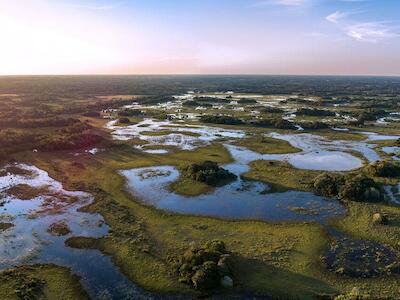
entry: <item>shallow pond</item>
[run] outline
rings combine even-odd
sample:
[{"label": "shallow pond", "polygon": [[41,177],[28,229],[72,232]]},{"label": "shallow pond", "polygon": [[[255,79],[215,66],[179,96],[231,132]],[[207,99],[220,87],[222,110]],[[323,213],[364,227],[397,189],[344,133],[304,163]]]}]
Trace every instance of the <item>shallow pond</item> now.
[{"label": "shallow pond", "polygon": [[[283,160],[287,161],[295,167],[302,169],[322,170],[333,171],[347,171],[362,167],[362,160],[350,153],[357,152],[369,162],[373,162],[380,159],[379,155],[374,149],[375,145],[371,144],[365,141],[331,140],[320,136],[306,133],[298,134],[282,134],[272,133],[268,136],[278,139],[284,140],[288,142],[294,147],[301,149],[302,152],[290,154],[275,155],[267,156],[263,159],[279,160]],[[376,134],[373,138],[386,139],[390,137],[384,136]]]},{"label": "shallow pond", "polygon": [[395,253],[389,248],[376,242],[368,240],[356,240],[343,237],[334,240],[328,248],[321,255],[322,261],[327,269],[332,272],[334,272],[338,275],[343,275],[351,277],[360,278],[376,277],[384,275],[390,275],[394,273],[399,274],[400,272],[400,267],[399,260]]},{"label": "shallow pond", "polygon": [[[174,146],[184,150],[192,150],[201,146],[205,146],[218,139],[223,138],[243,138],[246,134],[240,130],[232,130],[215,127],[194,125],[188,126],[184,124],[178,124],[167,121],[156,121],[151,119],[147,119],[139,123],[128,126],[115,126],[116,121],[112,121],[107,124],[107,128],[113,130],[112,135],[114,139],[121,140],[127,140],[137,138],[148,143],[144,146],[140,146],[140,149],[146,152],[153,153],[155,151],[147,150],[145,146]],[[168,130],[172,131],[163,135],[151,135],[152,133]]]},{"label": "shallow pond", "polygon": [[[113,264],[109,257],[96,250],[73,249],[65,246],[64,241],[70,236],[100,237],[107,234],[108,228],[100,215],[81,212],[77,209],[92,202],[92,195],[83,192],[69,191],[64,190],[61,184],[49,177],[46,172],[33,166],[19,164],[11,166],[25,171],[18,175],[12,174],[5,169],[1,169],[0,186],[0,222],[8,222],[13,224],[14,226],[0,233],[0,270],[24,264],[47,263],[53,263],[71,268],[72,272],[81,276],[81,283],[93,299],[150,299],[154,297],[130,282]],[[33,195],[33,198],[25,197],[19,198],[15,189],[22,186],[28,187],[41,190],[40,195]],[[61,222],[66,225],[70,232],[62,236],[49,231],[49,225]]]},{"label": "shallow pond", "polygon": [[382,147],[382,151],[387,154],[391,156],[394,160],[400,160],[400,146],[384,146],[386,147]]},{"label": "shallow pond", "polygon": [[221,187],[217,187],[208,193],[193,197],[182,196],[168,190],[168,186],[179,178],[179,172],[174,166],[159,166],[120,171],[127,179],[127,186],[130,191],[143,202],[161,209],[183,214],[189,214],[209,216],[231,219],[254,219],[270,221],[315,221],[322,222],[328,218],[344,214],[344,209],[338,202],[320,197],[308,192],[292,191],[277,193],[268,193],[270,187],[265,183],[240,179],[240,174],[249,171],[248,162],[259,158],[260,154],[238,147],[230,145],[225,145],[236,162],[222,166],[239,177],[236,181]]}]

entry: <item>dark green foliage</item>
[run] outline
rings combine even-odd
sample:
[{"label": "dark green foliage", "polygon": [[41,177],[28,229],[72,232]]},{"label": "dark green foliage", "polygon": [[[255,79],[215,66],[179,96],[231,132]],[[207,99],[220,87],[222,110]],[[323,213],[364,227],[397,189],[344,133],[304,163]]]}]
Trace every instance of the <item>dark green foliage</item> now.
[{"label": "dark green foliage", "polygon": [[[6,222],[7,223],[3,222],[0,222],[0,234],[3,230],[4,231],[14,226],[14,224]],[[0,208],[2,205],[2,203],[0,199]]]},{"label": "dark green foliage", "polygon": [[271,128],[269,127],[280,129],[296,129],[295,125],[289,121],[281,118],[277,118],[273,119],[269,119],[253,120],[249,122],[249,124],[258,127],[266,127]]},{"label": "dark green foliage", "polygon": [[281,129],[296,129],[296,126],[295,128],[294,124],[287,120],[283,119],[279,118],[281,119],[274,120],[273,123],[274,128]]},{"label": "dark green foliage", "polygon": [[324,173],[315,178],[313,186],[316,194],[328,197],[337,197],[342,200],[347,201],[347,200],[361,202],[373,202],[382,201],[384,198],[384,194],[380,187],[374,182],[374,180],[362,174],[355,175],[355,174],[344,176],[346,175]]},{"label": "dark green foliage", "polygon": [[387,113],[383,110],[370,109],[368,110],[364,110],[358,114],[357,118],[357,122],[360,124],[362,124],[367,121],[374,121],[381,117],[385,116],[386,114]]},{"label": "dark green foliage", "polygon": [[43,136],[36,144],[36,148],[46,151],[61,150],[83,149],[97,144],[101,142],[102,138],[98,135],[91,132],[91,128],[89,125],[80,122],[68,127],[64,128],[60,130],[54,134]]},{"label": "dark green foliage", "polygon": [[289,98],[286,100],[280,102],[283,103],[294,103],[298,104],[314,106],[314,105],[318,105],[321,103],[311,100],[309,100],[301,98]]},{"label": "dark green foliage", "polygon": [[261,109],[260,112],[265,113],[283,113],[284,111],[285,110],[275,107],[265,107]]},{"label": "dark green foliage", "polygon": [[70,126],[80,121],[78,119],[70,118],[61,118],[57,117],[45,118],[27,118],[15,117],[17,118],[0,119],[0,128],[4,127],[21,128],[27,128],[50,127],[61,127]]},{"label": "dark green foliage", "polygon": [[238,99],[238,104],[256,104],[257,102],[256,100],[247,98],[243,98],[239,100]]},{"label": "dark green foliage", "polygon": [[333,111],[319,109],[303,108],[299,108],[296,113],[297,115],[312,116],[334,116],[337,114]]},{"label": "dark green foliage", "polygon": [[209,291],[220,286],[221,277],[230,276],[233,268],[232,259],[231,255],[227,251],[223,242],[219,240],[214,240],[198,247],[192,247],[181,255],[170,259],[172,266],[177,273],[181,282],[192,285],[195,288],[204,291]]},{"label": "dark green foliage", "polygon": [[163,103],[175,101],[175,98],[171,96],[167,95],[156,95],[152,96],[148,96],[136,99],[134,100],[141,104],[147,104],[147,105]]},{"label": "dark green foliage", "polygon": [[118,111],[118,116],[123,117],[131,117],[138,116],[142,115],[142,112],[140,110],[136,109],[125,109]]},{"label": "dark green foliage", "polygon": [[33,134],[25,131],[23,132],[18,130],[12,129],[3,129],[5,130],[0,130],[0,143],[2,147],[8,147],[23,144],[30,144],[34,143],[37,139],[39,135],[37,134]]},{"label": "dark green foliage", "polygon": [[[211,103],[226,103],[230,100],[222,99],[224,98],[209,97],[203,96],[205,97],[194,97],[194,101],[199,102],[197,103],[202,103],[206,102]],[[229,98],[229,97],[230,96],[226,97]]]},{"label": "dark green foliage", "polygon": [[216,186],[235,180],[237,176],[230,172],[224,169],[219,167],[217,163],[210,161],[206,161],[202,163],[195,163],[187,166],[182,169],[182,175],[186,177],[196,181],[203,182],[209,185]]},{"label": "dark green foliage", "polygon": [[315,122],[301,122],[299,125],[304,129],[309,130],[324,129],[329,128],[329,125],[326,123],[318,121],[313,121]]},{"label": "dark green foliage", "polygon": [[370,176],[379,177],[387,177],[391,178],[400,176],[400,163],[395,161],[385,160],[383,161],[377,161],[369,165],[365,168],[365,170]]},{"label": "dark green foliage", "polygon": [[315,178],[313,186],[316,193],[323,196],[330,197],[336,197],[339,193],[341,186],[343,186],[345,182],[344,176],[339,174],[335,174],[323,173]]},{"label": "dark green foliage", "polygon": [[68,123],[69,125],[53,131],[49,130],[48,133],[31,133],[27,131],[22,131],[19,129],[5,129],[0,131],[0,143],[3,147],[0,151],[0,158],[5,158],[8,153],[24,150],[38,149],[47,151],[54,150],[62,150],[79,149],[95,145],[101,141],[101,137],[91,132],[92,127],[88,124],[75,119],[69,119]]},{"label": "dark green foliage", "polygon": [[121,124],[130,124],[130,119],[126,117],[122,117],[118,119],[118,123]]},{"label": "dark green foliage", "polygon": [[213,105],[209,103],[205,102],[202,102],[191,100],[187,101],[186,101],[181,105],[188,107],[196,107],[200,106],[205,107],[212,107]]},{"label": "dark green foliage", "polygon": [[339,193],[339,198],[344,199],[355,201],[366,202],[376,202],[382,200],[382,194],[379,188],[376,183],[372,179],[367,177],[361,174],[360,175],[348,177],[343,186],[341,186]]},{"label": "dark green foliage", "polygon": [[221,124],[234,125],[242,124],[244,123],[241,119],[230,116],[210,115],[203,115],[205,116],[201,116],[200,121],[207,123]]},{"label": "dark green foliage", "polygon": [[206,261],[201,265],[197,267],[199,268],[195,268],[196,270],[194,274],[191,279],[192,283],[195,288],[201,290],[210,290],[218,287],[219,285],[220,277],[217,265],[215,262],[211,261]]},{"label": "dark green foliage", "polygon": [[83,116],[88,117],[92,117],[97,118],[101,117],[101,114],[97,111],[89,111],[85,113],[84,112]]},{"label": "dark green foliage", "polygon": [[201,103],[197,101],[191,100],[187,101],[186,101],[181,105],[188,107],[196,107],[201,105]]}]

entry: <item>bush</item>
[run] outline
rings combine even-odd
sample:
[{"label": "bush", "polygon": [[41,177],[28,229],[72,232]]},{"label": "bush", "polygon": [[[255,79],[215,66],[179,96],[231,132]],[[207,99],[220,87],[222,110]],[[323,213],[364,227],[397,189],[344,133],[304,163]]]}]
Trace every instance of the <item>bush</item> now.
[{"label": "bush", "polygon": [[182,169],[182,173],[184,176],[196,181],[203,182],[209,185],[216,186],[229,182],[237,178],[236,175],[224,169],[219,167],[217,163],[210,161],[206,161],[198,164],[195,163],[187,166]]},{"label": "bush", "polygon": [[343,186],[345,182],[344,177],[344,176],[339,174],[335,174],[323,173],[315,178],[313,186],[314,187],[314,191],[318,194],[327,197],[334,197],[338,196],[341,186]]},{"label": "bush", "polygon": [[317,121],[313,122],[303,122],[299,124],[301,127],[307,130],[309,130],[324,129],[329,128],[329,125],[323,122]]},{"label": "bush", "polygon": [[46,151],[65,150],[83,149],[97,144],[102,141],[102,137],[98,135],[94,134],[89,131],[85,131],[77,133],[69,133],[67,129],[67,132],[60,132],[57,134],[46,136],[41,138],[37,144],[38,149]]},{"label": "bush", "polygon": [[135,109],[123,109],[118,112],[118,116],[123,117],[128,117],[139,116],[143,113],[139,110]]},{"label": "bush", "polygon": [[385,161],[377,161],[369,165],[365,168],[365,170],[369,175],[377,177],[387,177],[391,178],[400,176],[400,163],[398,162],[387,160],[383,160]]},{"label": "bush", "polygon": [[274,128],[281,129],[296,129],[295,125],[289,121],[284,119],[278,119],[273,122]]},{"label": "bush", "polygon": [[213,105],[209,103],[205,102],[200,102],[192,100],[188,100],[190,101],[186,101],[181,105],[188,107],[197,107],[199,106],[211,108]]},{"label": "bush", "polygon": [[237,101],[239,105],[240,104],[256,104],[257,102],[256,100],[247,98],[243,98]]},{"label": "bush", "polygon": [[285,110],[275,107],[263,107],[265,108],[261,109],[261,112],[264,113],[283,113],[284,111]]},{"label": "bush", "polygon": [[301,108],[299,109],[298,109],[296,113],[297,115],[312,116],[334,116],[337,114],[333,111],[319,109]]},{"label": "bush", "polygon": [[121,124],[130,124],[130,119],[125,117],[122,117],[118,119],[118,123]]},{"label": "bush", "polygon": [[201,116],[200,121],[207,123],[221,124],[234,125],[243,124],[243,121],[240,119],[230,116],[209,115],[203,115],[205,116]]},{"label": "bush", "polygon": [[84,112],[83,116],[88,117],[93,117],[97,118],[101,117],[101,114],[97,111],[89,111],[85,113]]},{"label": "bush", "polygon": [[279,119],[270,119],[254,120],[250,122],[251,125],[259,127],[271,127],[279,129],[296,129],[295,125],[289,121],[281,118],[277,118]]},{"label": "bush", "polygon": [[360,202],[373,202],[382,201],[384,197],[384,194],[374,180],[361,174],[355,176],[351,175],[346,176],[338,174],[323,173],[315,178],[313,185],[315,193],[327,197],[336,197],[342,200],[348,200]]},{"label": "bush", "polygon": [[361,174],[354,177],[353,176],[348,178],[343,186],[341,186],[339,193],[339,198],[349,200],[361,202],[365,201],[368,202],[376,202],[382,200],[383,196],[379,188],[373,180]]},{"label": "bush", "polygon": [[174,270],[178,275],[181,282],[192,285],[195,288],[202,291],[208,291],[219,287],[221,283],[221,279],[225,276],[231,276],[233,266],[232,265],[232,257],[227,251],[223,242],[219,240],[214,240],[199,247],[192,247],[179,256],[170,258],[170,261]]}]

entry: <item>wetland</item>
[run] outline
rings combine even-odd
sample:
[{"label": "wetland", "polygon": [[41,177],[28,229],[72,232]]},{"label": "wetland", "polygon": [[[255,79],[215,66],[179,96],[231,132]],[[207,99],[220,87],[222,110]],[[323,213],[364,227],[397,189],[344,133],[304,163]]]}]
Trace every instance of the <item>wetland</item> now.
[{"label": "wetland", "polygon": [[188,299],[198,297],[236,299],[334,299],[357,289],[375,299],[395,299],[400,296],[399,249],[400,227],[399,161],[400,122],[396,117],[400,110],[400,82],[396,79],[349,78],[333,77],[328,83],[322,78],[294,77],[280,78],[264,76],[257,77],[184,77],[172,79],[168,77],[111,77],[118,85],[110,84],[106,75],[87,84],[88,77],[24,79],[0,78],[1,85],[0,160],[0,295],[3,299],[20,299],[25,296],[51,299],[59,290],[64,299]]}]

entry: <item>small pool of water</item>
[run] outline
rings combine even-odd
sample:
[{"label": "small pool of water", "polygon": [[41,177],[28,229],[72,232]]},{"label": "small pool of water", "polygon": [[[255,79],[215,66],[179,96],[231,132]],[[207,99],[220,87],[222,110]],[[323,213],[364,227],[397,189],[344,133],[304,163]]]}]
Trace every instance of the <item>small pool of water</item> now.
[{"label": "small pool of water", "polygon": [[288,162],[297,168],[304,169],[318,170],[335,171],[349,171],[361,167],[363,163],[361,159],[353,155],[354,152],[360,153],[368,162],[373,162],[380,159],[379,155],[374,149],[375,145],[370,144],[365,141],[331,140],[320,136],[306,133],[298,134],[284,134],[272,133],[267,136],[283,140],[288,142],[294,147],[301,149],[302,151],[298,153],[273,155],[265,155],[263,159],[279,160],[283,160]]},{"label": "small pool of water", "polygon": [[[108,227],[104,222],[103,218],[98,214],[79,212],[78,208],[90,204],[93,200],[92,195],[82,192],[64,190],[61,184],[49,177],[46,172],[33,166],[20,164],[12,166],[28,172],[27,174],[18,175],[6,173],[6,169],[0,169],[0,203],[0,222],[11,222],[14,226],[0,233],[0,271],[18,265],[41,263],[52,263],[71,268],[72,272],[80,276],[82,285],[93,299],[153,299],[153,296],[130,282],[114,265],[109,257],[96,250],[73,249],[65,246],[64,242],[70,236],[81,236],[97,238],[106,235],[108,231]],[[14,193],[10,193],[8,189],[17,187],[22,184],[35,188],[40,188],[44,190],[40,195],[28,200],[19,199]],[[57,236],[48,231],[50,225],[57,222],[62,222],[68,226],[70,233],[63,236]]]},{"label": "small pool of water", "polygon": [[359,132],[364,135],[367,136],[367,141],[375,141],[392,140],[396,140],[400,138],[400,135],[385,135],[373,132]]},{"label": "small pool of water", "polygon": [[383,152],[389,155],[395,160],[400,160],[400,146],[386,146],[381,148]]},{"label": "small pool of water", "polygon": [[120,171],[127,179],[127,189],[141,201],[157,208],[177,213],[209,216],[230,219],[253,219],[269,221],[315,221],[322,222],[331,217],[338,216],[344,214],[344,208],[336,201],[323,198],[308,192],[294,191],[289,191],[278,193],[269,193],[270,188],[267,184],[257,181],[241,180],[240,175],[249,170],[248,162],[261,158],[260,154],[238,147],[230,145],[225,145],[236,162],[222,166],[239,177],[236,181],[221,187],[217,187],[208,193],[193,197],[186,197],[175,193],[168,190],[168,186],[179,178],[179,172],[174,166],[157,166]]},{"label": "small pool of water", "polygon": [[[146,146],[174,146],[182,150],[192,150],[197,148],[197,147],[209,145],[211,142],[221,138],[243,138],[246,134],[241,130],[232,130],[215,127],[194,125],[188,126],[184,124],[179,124],[168,121],[157,121],[150,119],[146,119],[138,124],[127,126],[115,126],[116,121],[109,122],[106,126],[109,129],[113,130],[112,133],[113,138],[117,140],[127,140],[137,138],[147,142]],[[159,136],[155,135],[147,135],[150,133],[170,130],[171,133]],[[142,146],[141,148],[144,152],[153,153],[155,152]]]}]

